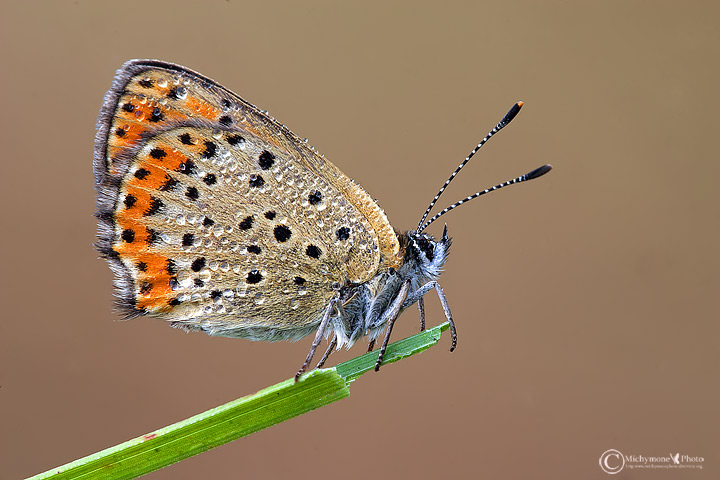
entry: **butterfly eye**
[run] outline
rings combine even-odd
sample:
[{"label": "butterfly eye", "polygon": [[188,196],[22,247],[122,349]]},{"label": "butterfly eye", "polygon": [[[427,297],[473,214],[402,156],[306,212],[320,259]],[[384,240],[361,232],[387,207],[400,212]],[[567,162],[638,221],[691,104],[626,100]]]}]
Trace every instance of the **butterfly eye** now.
[{"label": "butterfly eye", "polygon": [[420,251],[424,254],[428,261],[432,261],[434,258],[434,248],[433,243],[426,237],[422,236],[417,238],[416,243]]}]

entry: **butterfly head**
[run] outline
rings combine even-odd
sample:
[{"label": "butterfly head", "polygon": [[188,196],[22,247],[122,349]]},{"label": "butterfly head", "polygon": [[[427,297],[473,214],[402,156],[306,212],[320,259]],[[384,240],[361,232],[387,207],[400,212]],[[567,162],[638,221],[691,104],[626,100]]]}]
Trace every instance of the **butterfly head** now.
[{"label": "butterfly head", "polygon": [[441,238],[437,240],[430,234],[413,230],[406,233],[402,236],[405,254],[404,262],[400,272],[409,277],[417,278],[422,283],[431,280],[437,279],[440,275],[448,257],[451,240],[447,233],[447,226],[446,224]]}]

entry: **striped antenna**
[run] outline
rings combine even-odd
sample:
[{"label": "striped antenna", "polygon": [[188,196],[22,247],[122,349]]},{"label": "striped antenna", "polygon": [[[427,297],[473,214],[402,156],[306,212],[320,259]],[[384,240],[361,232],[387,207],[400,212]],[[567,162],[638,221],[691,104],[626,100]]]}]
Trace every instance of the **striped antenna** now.
[{"label": "striped antenna", "polygon": [[470,153],[460,165],[455,170],[441,188],[432,201],[426,210],[418,224],[417,233],[421,232],[425,229],[421,227],[439,198],[450,183],[459,172],[485,143],[494,135],[511,122],[518,113],[523,105],[523,101],[519,101],[512,107],[504,117],[487,135]]},{"label": "striped antenna", "polygon": [[424,224],[419,227],[417,231],[419,233],[423,231],[432,223],[440,217],[455,208],[473,199],[490,192],[498,190],[509,185],[520,183],[537,178],[545,174],[551,170],[551,165],[544,165],[526,174],[484,190],[473,194],[449,206],[434,216]]}]

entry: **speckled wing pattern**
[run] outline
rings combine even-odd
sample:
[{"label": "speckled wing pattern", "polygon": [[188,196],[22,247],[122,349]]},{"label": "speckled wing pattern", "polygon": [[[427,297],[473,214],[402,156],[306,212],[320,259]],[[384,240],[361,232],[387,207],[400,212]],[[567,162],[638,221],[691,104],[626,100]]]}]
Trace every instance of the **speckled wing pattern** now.
[{"label": "speckled wing pattern", "polygon": [[94,166],[98,194],[99,240],[97,246],[114,271],[119,304],[128,317],[142,314],[162,318],[188,330],[202,330],[211,334],[267,340],[298,338],[312,332],[340,285],[368,282],[381,269],[400,265],[401,255],[397,237],[382,210],[361,187],[275,120],[208,78],[177,65],[151,60],[133,60],[121,67],[105,99],[98,121]]}]

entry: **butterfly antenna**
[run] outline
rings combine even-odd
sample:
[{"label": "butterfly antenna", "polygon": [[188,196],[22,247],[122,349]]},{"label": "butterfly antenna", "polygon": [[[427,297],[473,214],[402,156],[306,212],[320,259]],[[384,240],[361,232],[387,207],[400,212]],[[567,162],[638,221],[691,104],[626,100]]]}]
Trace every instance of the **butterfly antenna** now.
[{"label": "butterfly antenna", "polygon": [[423,231],[432,223],[443,215],[463,204],[475,198],[510,185],[520,183],[537,178],[547,173],[552,169],[551,165],[544,165],[526,174],[484,190],[473,194],[449,206],[434,216],[424,224],[419,227],[417,231],[418,233]]},{"label": "butterfly antenna", "polygon": [[518,113],[523,105],[523,101],[519,101],[513,106],[503,118],[470,153],[460,165],[459,165],[440,189],[426,210],[418,224],[418,233],[425,229],[421,227],[441,195],[453,179],[483,145],[494,135],[511,122]]}]

